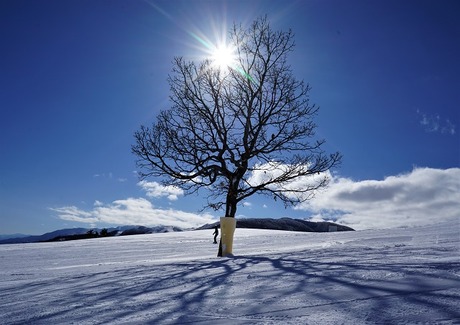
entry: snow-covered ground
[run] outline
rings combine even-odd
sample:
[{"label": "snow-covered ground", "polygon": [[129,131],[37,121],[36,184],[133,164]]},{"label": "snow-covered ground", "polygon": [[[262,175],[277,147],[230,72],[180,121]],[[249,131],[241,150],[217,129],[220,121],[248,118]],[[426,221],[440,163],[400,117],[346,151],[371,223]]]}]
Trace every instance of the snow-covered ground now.
[{"label": "snow-covered ground", "polygon": [[417,228],[331,233],[301,233],[266,230],[237,229],[235,235],[234,258],[215,258],[217,248],[212,242],[212,230],[105,238],[79,241],[9,245],[0,245],[0,324],[9,324],[460,324],[460,223]]}]

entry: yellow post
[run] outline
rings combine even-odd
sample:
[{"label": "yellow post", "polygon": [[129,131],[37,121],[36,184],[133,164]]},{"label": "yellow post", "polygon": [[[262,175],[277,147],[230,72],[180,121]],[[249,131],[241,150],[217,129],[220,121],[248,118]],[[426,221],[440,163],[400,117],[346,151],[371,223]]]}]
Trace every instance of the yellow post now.
[{"label": "yellow post", "polygon": [[233,242],[234,232],[236,228],[236,219],[232,217],[221,217],[220,219],[221,235],[221,243],[222,255],[220,256],[228,256],[226,255],[232,254]]}]

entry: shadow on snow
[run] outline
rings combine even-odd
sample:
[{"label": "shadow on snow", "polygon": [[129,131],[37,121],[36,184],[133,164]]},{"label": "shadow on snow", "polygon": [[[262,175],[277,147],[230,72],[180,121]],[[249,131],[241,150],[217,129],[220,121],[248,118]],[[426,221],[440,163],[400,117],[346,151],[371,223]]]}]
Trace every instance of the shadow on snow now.
[{"label": "shadow on snow", "polygon": [[[380,249],[367,249],[362,257],[348,251],[345,257],[336,256],[342,251],[332,249],[276,254],[271,257],[246,256],[157,265],[140,265],[103,272],[63,275],[58,278],[26,283],[24,286],[16,285],[1,291],[1,301],[11,305],[11,312],[7,316],[36,324],[57,322],[69,319],[78,322],[178,323],[204,323],[215,324],[224,323],[231,319],[233,323],[295,321],[315,321],[341,315],[347,319],[354,318],[363,322],[396,323],[404,320],[423,321],[424,313],[435,314],[438,320],[460,319],[460,312],[456,307],[460,294],[460,281],[457,274],[460,263],[436,263],[432,257],[427,263],[413,262],[402,263],[399,254],[408,257],[417,255],[416,249],[403,247]],[[22,303],[27,303],[27,315],[18,315]],[[14,296],[16,300],[8,301],[8,297]]]}]

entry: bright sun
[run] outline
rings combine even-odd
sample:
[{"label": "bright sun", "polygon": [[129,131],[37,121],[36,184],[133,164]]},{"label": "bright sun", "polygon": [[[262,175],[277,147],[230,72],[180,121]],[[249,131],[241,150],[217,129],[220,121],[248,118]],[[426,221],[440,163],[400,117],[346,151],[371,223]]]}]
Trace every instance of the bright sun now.
[{"label": "bright sun", "polygon": [[236,61],[236,56],[234,52],[235,52],[233,48],[226,45],[219,45],[213,49],[211,56],[211,59],[214,65],[221,70],[224,71],[234,66]]},{"label": "bright sun", "polygon": [[210,39],[200,33],[196,33],[190,32],[190,35],[198,41],[204,48],[199,47],[205,54],[205,58],[211,60],[212,66],[218,69],[222,72],[227,72],[231,69],[235,69],[238,64],[237,55],[237,51],[236,47],[228,43],[225,37],[216,37],[217,43],[212,42]]}]

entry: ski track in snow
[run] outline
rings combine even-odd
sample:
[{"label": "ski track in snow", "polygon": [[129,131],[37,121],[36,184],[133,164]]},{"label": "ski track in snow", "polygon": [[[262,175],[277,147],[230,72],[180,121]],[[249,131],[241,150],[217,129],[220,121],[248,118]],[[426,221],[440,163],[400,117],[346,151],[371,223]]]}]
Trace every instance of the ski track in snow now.
[{"label": "ski track in snow", "polygon": [[303,233],[265,230],[237,229],[235,233],[234,257],[216,258],[217,246],[212,244],[212,230],[83,240],[70,242],[0,245],[0,324],[460,324],[460,223],[413,228],[333,233]]}]

